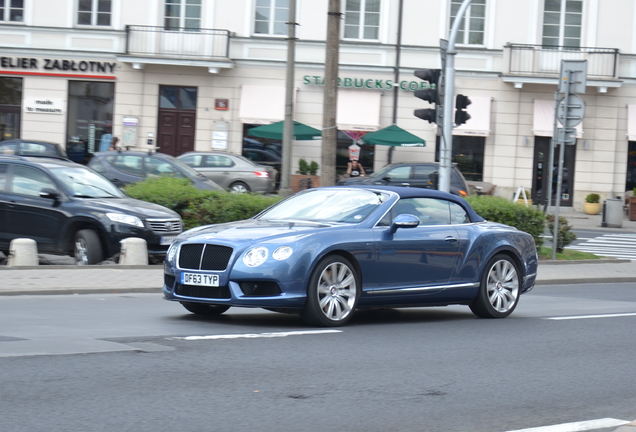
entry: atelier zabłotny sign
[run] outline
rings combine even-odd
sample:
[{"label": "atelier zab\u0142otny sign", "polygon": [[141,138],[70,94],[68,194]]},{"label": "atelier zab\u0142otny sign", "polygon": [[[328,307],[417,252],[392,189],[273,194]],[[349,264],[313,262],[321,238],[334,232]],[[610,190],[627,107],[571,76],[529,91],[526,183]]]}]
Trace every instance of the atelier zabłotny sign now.
[{"label": "atelier zab\u0142otny sign", "polygon": [[83,60],[52,59],[46,58],[42,59],[22,57],[0,57],[0,67],[5,69],[34,70],[57,72],[81,72],[104,73],[114,73],[117,62],[107,62]]},{"label": "atelier zab\u0142otny sign", "polygon": [[[338,77],[338,87],[347,88],[361,88],[381,90],[391,90],[394,86],[394,80],[388,80],[365,78]],[[428,82],[422,81],[412,81],[402,80],[397,83],[397,87],[406,91],[413,91],[430,88]],[[303,84],[305,85],[324,86],[324,78],[321,76],[315,76],[305,75],[303,78]]]}]

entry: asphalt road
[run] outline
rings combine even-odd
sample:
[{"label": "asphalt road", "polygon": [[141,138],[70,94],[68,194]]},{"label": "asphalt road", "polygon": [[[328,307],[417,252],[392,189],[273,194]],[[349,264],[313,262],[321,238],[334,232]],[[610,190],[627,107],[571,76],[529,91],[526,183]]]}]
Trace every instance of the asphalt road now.
[{"label": "asphalt road", "polygon": [[539,286],[522,298],[518,308],[508,320],[477,320],[465,306],[358,312],[350,325],[336,329],[307,328],[297,317],[258,310],[232,309],[218,319],[200,318],[153,294],[0,297],[0,430],[13,432],[58,431],[315,431],[332,430],[355,431],[500,432],[599,419],[636,420],[636,372],[636,284]]}]

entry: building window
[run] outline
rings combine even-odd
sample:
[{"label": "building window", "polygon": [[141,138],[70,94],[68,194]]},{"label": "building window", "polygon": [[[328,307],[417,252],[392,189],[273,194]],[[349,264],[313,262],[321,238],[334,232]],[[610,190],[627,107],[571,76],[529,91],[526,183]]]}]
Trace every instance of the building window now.
[{"label": "building window", "polygon": [[287,34],[287,27],[286,23],[289,17],[289,0],[257,0],[255,11],[254,34],[283,35]]},{"label": "building window", "polygon": [[21,109],[22,99],[22,78],[6,77],[0,77],[0,141],[12,139],[20,137]]},{"label": "building window", "polygon": [[99,145],[102,140],[110,142],[112,135],[112,129],[114,93],[114,83],[104,82],[78,81],[69,81],[67,132],[67,153],[70,159],[80,163],[86,163],[95,151],[99,151]]},{"label": "building window", "polygon": [[78,17],[77,19],[78,25],[101,26],[111,26],[112,4],[112,0],[79,0],[78,11]]},{"label": "building window", "polygon": [[583,4],[582,0],[545,0],[544,6],[543,29],[542,45],[547,46],[581,47],[581,37],[582,15]]},{"label": "building window", "polygon": [[0,21],[19,22],[24,22],[24,0],[0,0]]},{"label": "building window", "polygon": [[[453,136],[452,153],[452,163],[456,164],[458,169],[464,176],[467,181],[483,181],[484,154],[485,142],[485,137],[467,136],[461,136],[457,135]],[[435,160],[439,163],[440,141],[440,137],[436,138],[436,156]]]},{"label": "building window", "polygon": [[380,0],[347,0],[345,8],[344,29],[344,38],[353,39],[378,40],[379,34]]},{"label": "building window", "polygon": [[201,28],[201,10],[202,4],[201,0],[165,0],[165,13],[164,28],[167,30],[177,30],[182,29],[193,30],[197,30]]},{"label": "building window", "polygon": [[[459,44],[472,45],[484,45],[485,18],[486,0],[473,0],[471,4],[466,11],[465,15],[462,19],[457,36],[456,42]],[[452,27],[460,7],[463,2],[462,0],[452,0],[451,5],[451,27]]]}]

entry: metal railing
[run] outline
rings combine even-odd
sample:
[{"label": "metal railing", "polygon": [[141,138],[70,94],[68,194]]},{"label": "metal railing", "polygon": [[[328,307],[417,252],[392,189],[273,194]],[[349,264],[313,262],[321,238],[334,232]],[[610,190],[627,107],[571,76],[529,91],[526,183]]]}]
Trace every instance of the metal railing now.
[{"label": "metal railing", "polygon": [[205,29],[168,29],[161,27],[126,25],[126,54],[148,56],[157,56],[184,59],[198,59],[202,60],[221,59],[228,59],[229,54],[230,34],[229,30]]},{"label": "metal railing", "polygon": [[560,74],[561,60],[587,60],[587,78],[604,79],[617,79],[619,55],[619,50],[614,48],[600,48],[553,46],[509,44],[505,47],[509,52],[509,75],[515,75],[545,77],[554,77]]}]

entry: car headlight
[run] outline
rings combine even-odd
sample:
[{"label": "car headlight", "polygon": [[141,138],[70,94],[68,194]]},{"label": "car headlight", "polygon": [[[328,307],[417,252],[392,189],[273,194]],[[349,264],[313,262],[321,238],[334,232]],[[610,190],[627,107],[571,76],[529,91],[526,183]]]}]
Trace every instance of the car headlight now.
[{"label": "car headlight", "polygon": [[106,215],[111,221],[135,226],[142,228],[144,227],[143,223],[138,217],[119,213],[107,213]]},{"label": "car headlight", "polygon": [[292,248],[288,246],[282,246],[278,248],[273,252],[272,257],[276,260],[281,261],[285,260],[291,256],[293,252]]},{"label": "car headlight", "polygon": [[177,242],[173,242],[170,246],[167,252],[166,257],[166,261],[173,261],[175,257],[178,250],[179,246]]},{"label": "car headlight", "polygon": [[246,266],[251,267],[256,267],[264,263],[268,256],[269,252],[267,248],[261,246],[257,247],[251,249],[247,251],[243,257],[243,262]]}]

